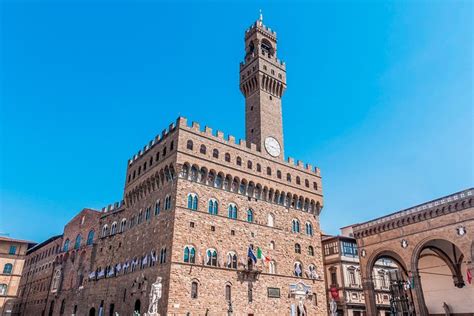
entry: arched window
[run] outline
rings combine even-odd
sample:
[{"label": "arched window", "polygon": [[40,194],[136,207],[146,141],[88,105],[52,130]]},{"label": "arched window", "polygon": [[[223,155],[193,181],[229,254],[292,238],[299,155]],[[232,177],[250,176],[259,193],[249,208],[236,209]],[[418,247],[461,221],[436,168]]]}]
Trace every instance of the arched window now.
[{"label": "arched window", "polygon": [[252,169],[252,161],[249,160],[247,163],[247,167],[248,169]]},{"label": "arched window", "polygon": [[188,140],[187,143],[187,149],[189,150],[193,150],[193,144],[192,140]]},{"label": "arched window", "polygon": [[111,235],[114,235],[116,232],[117,227],[117,223],[115,222],[113,222],[111,226]]},{"label": "arched window", "polygon": [[150,220],[151,216],[151,208],[149,207],[147,207],[145,213],[145,220],[148,221]]},{"label": "arched window", "polygon": [[307,273],[307,277],[313,279],[319,279],[319,275],[317,273],[316,267],[312,264],[310,264],[306,273]]},{"label": "arched window", "polygon": [[313,188],[314,190],[318,190],[318,186],[317,182],[313,182]]},{"label": "arched window", "polygon": [[229,153],[226,153],[225,156],[225,161],[227,162],[231,162],[231,158]]},{"label": "arched window", "polygon": [[189,263],[195,263],[195,248],[192,246],[186,246],[184,249],[184,262]]},{"label": "arched window", "polygon": [[307,222],[305,226],[306,226],[306,234],[310,236],[313,236],[313,228],[311,223],[309,222]]},{"label": "arched window", "polygon": [[295,253],[301,254],[301,248],[300,244],[296,243],[295,246]]},{"label": "arched window", "polygon": [[267,222],[267,226],[272,227],[274,227],[274,216],[271,212],[270,214],[269,212]]},{"label": "arched window", "polygon": [[64,298],[61,302],[60,309],[60,315],[63,315],[65,310],[65,300]]},{"label": "arched window", "polygon": [[208,205],[208,209],[209,213],[213,215],[217,215],[218,213],[218,203],[216,199],[210,199]]},{"label": "arched window", "polygon": [[228,212],[228,217],[232,219],[237,219],[237,206],[235,204],[231,203],[230,205],[229,203]]},{"label": "arched window", "polygon": [[233,269],[237,269],[237,255],[233,252],[229,252],[227,255],[227,265],[226,263],[227,268]]},{"label": "arched window", "polygon": [[269,167],[267,167],[267,175],[270,175],[271,177],[272,171],[271,173],[271,168]]},{"label": "arched window", "polygon": [[300,224],[298,220],[297,219],[293,219],[292,222],[292,232],[295,233],[299,233],[300,231]]},{"label": "arched window", "polygon": [[291,182],[291,174],[289,173],[287,173],[287,181],[290,182]]},{"label": "arched window", "polygon": [[171,195],[170,197],[169,195],[165,197],[165,210],[170,210],[171,208]]},{"label": "arched window", "polygon": [[226,284],[225,289],[225,297],[227,302],[231,302],[232,298],[231,300],[231,286],[230,284]]},{"label": "arched window", "polygon": [[7,293],[7,284],[0,284],[0,295],[6,295]]},{"label": "arched window", "polygon": [[282,175],[280,170],[277,170],[277,178],[280,179],[282,178]]},{"label": "arched window", "polygon": [[308,255],[313,256],[314,256],[314,248],[311,246],[309,246],[308,249]]},{"label": "arched window", "polygon": [[65,252],[67,252],[69,248],[69,239],[66,239],[65,243],[64,241],[63,250]]},{"label": "arched window", "polygon": [[261,165],[258,163],[257,162],[256,168],[257,172],[261,172]]},{"label": "arched window", "polygon": [[189,195],[188,193],[187,204],[188,209],[195,210],[197,210],[198,206],[198,196],[196,194],[192,193],[190,193]]},{"label": "arched window", "polygon": [[298,175],[296,178],[296,184],[300,185],[301,183],[300,177]]},{"label": "arched window", "polygon": [[120,228],[120,232],[123,233],[125,231],[126,225],[127,220],[124,218],[121,220]]},{"label": "arched window", "polygon": [[166,263],[166,248],[162,248],[160,251],[160,257],[159,261],[161,265],[162,264]]},{"label": "arched window", "polygon": [[206,251],[206,265],[211,266],[217,266],[217,251],[214,249],[211,248]]},{"label": "arched window", "polygon": [[86,245],[87,244],[88,245],[92,245],[94,238],[94,230],[90,230],[88,234],[87,241]]},{"label": "arched window", "polygon": [[307,179],[305,179],[305,186],[309,188],[309,180]]},{"label": "arched window", "polygon": [[273,260],[269,262],[268,271],[268,273],[272,274],[276,274],[276,264],[274,260]]},{"label": "arched window", "polygon": [[4,265],[3,274],[10,274],[12,273],[13,265],[10,263],[8,263]]},{"label": "arched window", "polygon": [[242,165],[242,161],[241,157],[237,157],[236,162],[237,165],[240,166]]},{"label": "arched window", "polygon": [[247,212],[247,221],[249,222],[253,222],[254,220],[254,215],[253,210],[249,209]]},{"label": "arched window", "polygon": [[82,237],[79,233],[76,237],[74,247],[74,249],[79,249],[79,248],[81,244]]},{"label": "arched window", "polygon": [[275,249],[275,242],[273,241],[272,240],[269,244],[269,248],[273,250]]},{"label": "arched window", "polygon": [[197,299],[198,297],[198,283],[197,281],[193,281],[191,285],[191,298],[193,299]]},{"label": "arched window", "polygon": [[161,203],[160,200],[157,200],[155,203],[155,208],[154,212],[155,216],[159,214],[160,212],[161,207]]},{"label": "arched window", "polygon": [[219,158],[219,151],[217,149],[213,149],[213,158]]},{"label": "arched window", "polygon": [[202,154],[206,154],[207,150],[205,145],[201,145],[200,148],[200,153]]},{"label": "arched window", "polygon": [[294,276],[299,277],[303,276],[302,275],[302,264],[299,262],[295,262],[294,267]]},{"label": "arched window", "polygon": [[137,218],[137,224],[140,224],[142,222],[143,212],[144,211],[140,210],[138,215]]}]

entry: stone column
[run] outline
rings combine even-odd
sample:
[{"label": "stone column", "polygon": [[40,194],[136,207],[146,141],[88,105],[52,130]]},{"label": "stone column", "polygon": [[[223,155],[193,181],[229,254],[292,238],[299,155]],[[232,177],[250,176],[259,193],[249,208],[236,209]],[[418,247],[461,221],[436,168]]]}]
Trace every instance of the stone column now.
[{"label": "stone column", "polygon": [[423,292],[421,283],[421,279],[419,274],[418,271],[411,271],[410,274],[410,282],[414,282],[414,289],[412,289],[413,303],[415,308],[416,314],[416,315],[423,316],[429,316],[428,311],[425,304]]},{"label": "stone column", "polygon": [[372,278],[373,277],[365,277],[362,279],[362,283],[365,301],[366,309],[366,314],[369,315],[378,315],[376,304],[374,288],[374,284]]}]

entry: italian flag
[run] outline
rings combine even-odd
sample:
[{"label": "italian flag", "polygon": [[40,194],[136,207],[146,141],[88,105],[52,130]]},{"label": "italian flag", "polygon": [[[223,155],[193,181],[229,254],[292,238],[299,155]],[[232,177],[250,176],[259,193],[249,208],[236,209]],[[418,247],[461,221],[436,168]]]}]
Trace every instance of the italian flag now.
[{"label": "italian flag", "polygon": [[271,261],[270,257],[266,256],[265,255],[260,248],[257,248],[257,259],[261,259],[263,263],[265,263]]}]

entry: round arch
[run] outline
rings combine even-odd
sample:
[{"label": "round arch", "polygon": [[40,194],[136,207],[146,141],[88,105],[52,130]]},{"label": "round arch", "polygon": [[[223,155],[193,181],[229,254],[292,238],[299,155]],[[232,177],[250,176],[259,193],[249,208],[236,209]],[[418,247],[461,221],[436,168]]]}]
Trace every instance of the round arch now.
[{"label": "round arch", "polygon": [[[467,258],[466,249],[462,249],[457,242],[448,236],[443,236],[435,235],[422,239],[416,246],[413,251],[411,260],[412,270],[419,280],[416,290],[418,301],[418,307],[421,312],[427,314],[444,312],[442,304],[446,304],[448,309],[457,308],[462,305],[458,300],[459,297],[468,296],[469,288],[466,288],[466,283],[463,276],[463,271],[466,269],[465,262],[471,260]],[[451,310],[451,312],[464,312],[458,310],[456,311]],[[452,283],[447,281],[452,277]],[[440,303],[440,294],[441,292],[442,302]]]},{"label": "round arch", "polygon": [[400,253],[391,248],[379,248],[372,253],[368,258],[366,264],[361,264],[361,272],[362,276],[364,293],[366,302],[367,311],[367,315],[378,315],[378,309],[375,296],[376,284],[373,274],[374,269],[378,260],[383,259],[390,259],[398,268],[399,273],[395,272],[390,274],[390,282],[393,283],[398,290],[397,294],[393,301],[397,310],[409,312],[410,311],[414,311],[415,306],[414,301],[414,294],[410,288],[405,287],[410,277],[410,272],[406,261],[400,254]]}]

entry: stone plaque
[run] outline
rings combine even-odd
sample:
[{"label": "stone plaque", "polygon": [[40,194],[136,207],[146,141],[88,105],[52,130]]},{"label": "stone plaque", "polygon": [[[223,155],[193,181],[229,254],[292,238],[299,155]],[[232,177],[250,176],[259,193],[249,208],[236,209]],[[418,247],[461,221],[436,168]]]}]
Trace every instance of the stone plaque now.
[{"label": "stone plaque", "polygon": [[275,288],[269,287],[267,289],[269,299],[270,298],[280,298],[280,288]]}]

